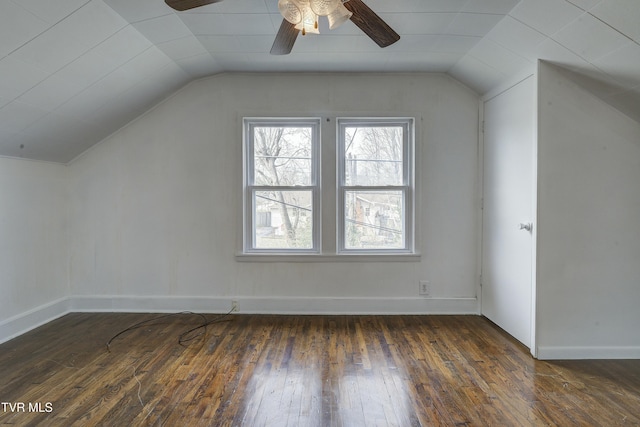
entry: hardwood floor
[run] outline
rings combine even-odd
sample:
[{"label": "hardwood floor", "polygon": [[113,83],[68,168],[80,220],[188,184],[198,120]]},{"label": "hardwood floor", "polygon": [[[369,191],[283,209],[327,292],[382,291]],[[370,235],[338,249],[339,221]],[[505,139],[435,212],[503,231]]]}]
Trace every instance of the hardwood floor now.
[{"label": "hardwood floor", "polygon": [[106,342],[128,326],[158,315],[140,314],[77,314],[70,314],[0,346],[0,425],[37,426],[384,426],[595,426],[640,425],[640,361],[578,361],[542,362],[532,359],[525,348],[485,319],[474,316],[280,316],[234,315],[208,326],[205,334],[180,346],[178,336],[203,321],[200,316],[183,314],[165,317],[133,329],[114,338],[108,352]]}]

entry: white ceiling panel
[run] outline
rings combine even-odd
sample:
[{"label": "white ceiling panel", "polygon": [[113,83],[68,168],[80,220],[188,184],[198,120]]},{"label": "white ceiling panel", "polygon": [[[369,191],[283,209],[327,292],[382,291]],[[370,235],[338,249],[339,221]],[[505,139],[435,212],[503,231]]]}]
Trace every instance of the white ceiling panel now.
[{"label": "white ceiling panel", "polygon": [[[234,41],[232,44],[236,47],[236,51],[241,51],[249,53],[262,53],[269,52],[272,46],[273,41],[270,37],[266,37],[263,35],[239,35],[234,37]],[[221,36],[224,37],[229,37],[227,36]]]},{"label": "white ceiling panel", "polygon": [[258,13],[263,14],[274,13],[278,13],[277,1],[266,0],[235,0],[233,1],[225,1],[201,7],[184,12],[181,14],[204,14],[211,13],[234,14],[254,14]]},{"label": "white ceiling panel", "polygon": [[608,53],[621,47],[629,41],[626,37],[605,23],[589,14],[584,14],[565,27],[553,36],[553,39],[588,61],[597,60]]},{"label": "white ceiling panel", "polygon": [[57,113],[49,113],[24,130],[24,133],[38,139],[45,140],[49,139],[53,136],[60,141],[71,141],[79,139],[88,139],[94,130],[94,125],[78,120],[74,127],[67,124],[74,119],[74,117],[64,116]]},{"label": "white ceiling panel", "polygon": [[157,44],[157,47],[165,53],[170,58],[174,60],[178,60],[200,55],[208,53],[208,52],[202,45],[195,36],[191,35],[183,38],[171,40],[163,43]]},{"label": "white ceiling panel", "polygon": [[6,131],[0,129],[0,150],[3,154],[3,156],[21,158],[19,157],[24,157],[24,145],[21,149],[22,142],[20,133],[14,133]]},{"label": "white ceiling panel", "polygon": [[46,30],[49,26],[47,23],[12,1],[2,1],[2,13],[0,13],[0,58],[9,54],[22,46]]},{"label": "white ceiling panel", "polygon": [[124,64],[120,67],[123,72],[136,77],[138,81],[148,78],[153,75],[155,71],[165,67],[172,63],[171,59],[169,58],[160,50],[157,47],[153,46],[143,52],[139,55]]},{"label": "white ceiling panel", "polygon": [[640,45],[633,42],[629,42],[621,48],[611,53],[606,55],[594,62],[594,65],[601,70],[614,77],[628,88],[632,88],[636,86],[640,85]]},{"label": "white ceiling panel", "polygon": [[[238,37],[230,35],[201,35],[196,37],[208,52],[214,53],[235,52],[239,52],[239,39],[247,37],[248,36],[240,36]],[[262,36],[252,36],[257,38],[258,40],[249,43],[249,48],[242,51],[249,51],[253,49],[255,42],[259,41],[263,41],[263,52],[271,48],[272,41]]]},{"label": "white ceiling panel", "polygon": [[4,98],[0,96],[0,108],[1,108],[13,101],[12,100],[8,98]]},{"label": "white ceiling panel", "polygon": [[401,53],[391,55],[387,64],[388,71],[398,71],[410,69],[428,69],[432,72],[440,72],[444,73],[450,70],[460,59],[461,55],[453,53],[437,52],[433,52],[428,55],[412,55],[408,56]]},{"label": "white ceiling panel", "polygon": [[449,74],[482,95],[527,70],[540,58],[581,73],[576,79],[590,82],[590,90],[629,113],[637,107],[640,67],[639,0],[365,0],[366,4],[402,36],[398,42],[382,50],[351,21],[330,32],[325,18],[319,21],[320,35],[299,36],[290,55],[276,56],[268,54],[282,19],[277,8],[277,0],[226,0],[184,12],[173,11],[163,0],[7,0],[0,3],[0,155],[66,162],[136,117],[191,80],[222,72],[441,72]]},{"label": "white ceiling panel", "polygon": [[360,35],[348,36],[328,36],[326,37],[309,37],[304,40],[305,43],[300,43],[300,46],[296,46],[296,51],[298,47],[307,47],[302,51],[321,52],[326,53],[337,52],[335,53],[354,52],[358,53],[365,52],[374,52],[379,49],[368,37]]},{"label": "white ceiling panel", "polygon": [[156,18],[150,19],[133,24],[136,30],[146,37],[151,42],[155,44],[162,43],[181,38],[194,35],[180,18],[176,14],[172,13],[167,15]]},{"label": "white ceiling panel", "polygon": [[104,0],[104,3],[114,10],[125,20],[130,23],[135,23],[151,19],[170,14],[173,14],[173,10],[167,6],[163,0]]},{"label": "white ceiling panel", "polygon": [[127,62],[146,51],[152,46],[151,42],[137,31],[133,26],[128,25],[117,32],[95,47],[92,52],[108,60],[114,68]]},{"label": "white ceiling panel", "polygon": [[114,97],[114,93],[109,91],[109,86],[100,84],[104,79],[79,93],[57,108],[55,111],[60,114],[67,117],[87,117],[102,107],[103,105]]},{"label": "white ceiling panel", "polygon": [[46,111],[50,112],[67,101],[82,90],[78,84],[63,73],[57,75],[53,75],[40,83],[17,98],[17,101],[33,106],[37,106]]},{"label": "white ceiling panel", "polygon": [[92,48],[109,38],[123,28],[129,23],[103,2],[94,0],[88,3],[79,9],[60,23],[65,31],[87,46]]},{"label": "white ceiling panel", "polygon": [[547,36],[551,36],[582,15],[584,11],[573,4],[564,0],[522,0],[518,5],[513,8],[509,15],[519,21]]},{"label": "white ceiling panel", "polygon": [[385,19],[388,24],[394,28],[403,28],[403,34],[428,34],[437,35],[445,33],[452,24],[458,13],[433,13],[421,12],[423,13],[400,14],[396,13],[386,14]]},{"label": "white ceiling panel", "polygon": [[[366,0],[367,5],[379,14],[386,13],[400,12],[405,13],[432,12],[460,12],[467,4],[470,0],[429,0],[431,1],[419,0],[391,1],[382,0]],[[484,1],[482,0],[471,0],[474,1]]]},{"label": "white ceiling panel", "polygon": [[0,59],[0,97],[4,97],[13,100],[42,81],[46,79],[50,74],[36,67],[15,58],[15,54]]},{"label": "white ceiling panel", "polygon": [[486,38],[481,41],[469,51],[469,55],[486,64],[494,64],[493,67],[505,75],[515,75],[525,68],[529,67],[534,63],[489,39]]},{"label": "white ceiling panel", "polygon": [[620,32],[636,42],[640,44],[640,1],[636,0],[604,0],[592,9],[589,12],[613,27]]},{"label": "white ceiling panel", "polygon": [[[431,51],[440,38],[436,35],[427,34],[425,35],[408,35],[403,38],[403,43],[400,45],[395,44],[387,48],[383,54],[389,53],[402,52],[408,53],[415,52],[422,52]],[[368,38],[362,35],[355,36],[360,39],[363,46],[367,46],[363,50],[379,53],[379,47]],[[349,39],[344,41],[350,43]]]},{"label": "white ceiling panel", "polygon": [[543,34],[530,27],[510,16],[507,16],[488,33],[487,38],[514,52],[519,54],[524,57],[528,57],[535,56],[536,48],[547,39]]},{"label": "white ceiling panel", "polygon": [[20,132],[44,116],[49,112],[46,110],[19,102],[14,101],[0,108],[0,130],[7,132],[16,133]]},{"label": "white ceiling panel", "polygon": [[504,15],[510,12],[519,0],[469,0],[461,9],[462,12],[498,14]]},{"label": "white ceiling panel", "polygon": [[193,78],[198,78],[224,71],[217,61],[213,59],[209,53],[178,60],[176,62],[180,68]]},{"label": "white ceiling panel", "polygon": [[582,9],[582,10],[587,11],[594,7],[602,1],[603,0],[567,0],[567,2],[577,6]]},{"label": "white ceiling panel", "polygon": [[433,52],[440,53],[444,53],[459,54],[461,57],[465,54],[482,39],[482,37],[474,36],[443,35],[438,37],[432,48]]},{"label": "white ceiling panel", "polygon": [[503,15],[470,13],[459,13],[446,30],[446,34],[469,36],[484,36],[504,17]]},{"label": "white ceiling panel", "polygon": [[16,58],[41,69],[50,74],[54,73],[73,61],[88,51],[89,47],[69,35],[68,32],[62,30],[63,26],[57,25],[50,28],[24,45],[18,50],[11,55]]},{"label": "white ceiling panel", "polygon": [[55,24],[62,20],[90,1],[92,0],[57,0],[53,1],[49,0],[12,0],[36,16],[49,24]]},{"label": "white ceiling panel", "polygon": [[505,80],[508,76],[502,73],[498,70],[474,57],[470,55],[465,55],[449,72],[452,76],[468,86],[485,93],[498,85]]},{"label": "white ceiling panel", "polygon": [[207,14],[194,14],[192,13],[179,15],[183,21],[195,36],[204,35],[232,35],[236,34],[259,35],[268,35],[275,34],[275,30],[270,18],[266,15],[262,14],[215,14],[211,13]]},{"label": "white ceiling panel", "polygon": [[570,69],[577,68],[585,68],[590,64],[578,55],[573,52],[568,48],[564,46],[552,39],[547,39],[538,46],[536,54],[537,58],[550,62],[551,62]]}]

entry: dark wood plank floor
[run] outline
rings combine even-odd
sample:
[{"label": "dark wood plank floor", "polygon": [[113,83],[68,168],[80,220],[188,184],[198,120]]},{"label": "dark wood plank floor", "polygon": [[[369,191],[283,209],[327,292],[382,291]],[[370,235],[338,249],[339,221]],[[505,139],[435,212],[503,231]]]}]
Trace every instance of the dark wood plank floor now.
[{"label": "dark wood plank floor", "polygon": [[0,425],[35,426],[368,426],[617,426],[640,425],[640,361],[582,361],[542,362],[532,359],[526,349],[488,321],[478,316],[277,316],[235,315],[207,327],[206,334],[180,346],[178,336],[203,320],[197,315],[181,314],[156,320],[116,337],[107,351],[106,342],[120,331],[137,322],[155,317],[148,314],[70,314],[0,346]]}]

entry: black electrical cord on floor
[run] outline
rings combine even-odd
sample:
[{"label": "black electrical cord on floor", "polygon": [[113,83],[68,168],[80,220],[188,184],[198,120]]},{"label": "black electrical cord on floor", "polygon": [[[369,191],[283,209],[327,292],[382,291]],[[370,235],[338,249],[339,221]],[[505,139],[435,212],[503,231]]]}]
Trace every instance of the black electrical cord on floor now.
[{"label": "black electrical cord on floor", "polygon": [[[191,341],[205,334],[207,326],[212,324],[221,322],[234,311],[234,307],[226,313],[218,316],[208,321],[204,315],[205,322],[180,334],[178,341],[179,344],[184,346]],[[202,328],[202,331],[192,336],[189,336],[191,333]]]},{"label": "black electrical cord on floor", "polygon": [[[163,319],[180,315],[192,315],[199,316],[203,319],[203,323],[179,335],[178,342],[181,345],[185,345],[189,342],[203,335],[206,331],[207,326],[221,321],[232,313],[233,309],[230,310],[230,311],[222,315],[220,315],[210,320],[203,314],[186,311],[157,316],[143,321],[138,322],[122,330],[110,338],[106,344],[107,350],[111,353],[111,343],[118,337],[132,330],[150,323]],[[203,331],[193,336],[187,336],[198,329],[203,329]]]}]

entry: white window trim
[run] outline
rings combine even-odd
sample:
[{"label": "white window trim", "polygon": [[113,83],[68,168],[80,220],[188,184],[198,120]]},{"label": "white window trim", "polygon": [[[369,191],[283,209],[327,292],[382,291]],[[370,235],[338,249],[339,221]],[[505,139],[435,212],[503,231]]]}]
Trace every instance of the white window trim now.
[{"label": "white window trim", "polygon": [[[320,118],[280,117],[271,118],[267,117],[244,117],[243,122],[243,254],[260,256],[264,255],[307,256],[321,253],[321,172],[320,161],[321,157]],[[277,126],[295,125],[312,127],[312,151],[311,184],[307,186],[264,186],[254,185],[253,132],[254,127],[266,125]],[[253,217],[254,195],[257,191],[269,190],[277,187],[280,191],[312,191],[312,248],[258,248],[254,247],[255,235],[255,218]]]},{"label": "white window trim", "polygon": [[[415,176],[414,172],[415,152],[415,122],[413,118],[407,117],[377,117],[357,118],[341,117],[336,120],[337,136],[337,148],[336,152],[337,162],[337,216],[336,220],[337,228],[337,254],[342,255],[390,255],[415,254],[415,230],[414,226],[415,208]],[[344,131],[346,126],[360,125],[365,126],[400,126],[404,129],[403,134],[403,185],[387,186],[349,186],[344,183],[345,171],[345,150]],[[399,191],[403,193],[404,209],[403,228],[405,235],[404,247],[395,249],[360,249],[345,248],[345,193],[355,190],[388,190]]]},{"label": "white window trim", "polygon": [[[387,262],[421,262],[421,255],[417,248],[417,225],[415,219],[417,196],[415,185],[417,172],[415,169],[417,132],[415,120],[412,113],[402,117],[394,116],[369,116],[365,113],[354,116],[339,116],[333,115],[320,118],[316,116],[296,116],[295,111],[281,116],[259,115],[254,113],[242,116],[243,196],[241,205],[242,231],[239,235],[238,250],[235,255],[236,261],[254,263],[264,262],[305,263],[316,263],[359,262],[368,263]],[[407,250],[396,250],[340,251],[338,236],[340,230],[338,210],[339,178],[338,168],[339,158],[337,150],[339,143],[339,133],[338,120],[350,119],[362,121],[371,118],[379,122],[405,120],[410,124],[410,150],[404,150],[409,157],[411,188],[407,215],[410,223],[406,230]],[[247,187],[247,169],[250,165],[247,146],[247,122],[258,124],[287,123],[291,120],[304,123],[313,122],[317,127],[317,143],[314,147],[316,173],[317,191],[314,195],[314,241],[317,247],[312,250],[302,250],[298,249],[252,250],[247,243],[251,235],[252,225],[250,197]],[[321,205],[323,198],[330,210],[325,212]],[[327,168],[321,165],[323,161],[329,163]]]}]

